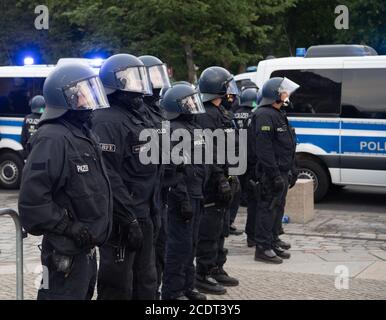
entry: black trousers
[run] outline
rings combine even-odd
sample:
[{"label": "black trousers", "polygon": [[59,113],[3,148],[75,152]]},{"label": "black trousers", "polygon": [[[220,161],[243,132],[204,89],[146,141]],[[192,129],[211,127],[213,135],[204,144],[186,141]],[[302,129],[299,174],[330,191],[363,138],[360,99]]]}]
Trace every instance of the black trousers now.
[{"label": "black trousers", "polygon": [[229,225],[230,221],[229,210],[228,210],[214,206],[212,207],[205,208],[200,224],[196,259],[197,273],[201,275],[205,275],[209,274],[211,270],[217,267],[221,267],[226,263],[227,250],[224,248],[225,238],[229,236]]},{"label": "black trousers", "polygon": [[162,287],[162,299],[174,299],[180,296],[186,291],[194,289],[195,285],[195,278],[196,270],[194,264],[194,260],[196,253],[199,225],[203,210],[202,199],[190,198],[191,203],[194,214],[193,219],[186,223],[181,217],[179,203],[170,195],[168,205],[169,205],[168,214],[168,223],[167,230],[168,230],[166,246],[166,259]]},{"label": "black trousers", "polygon": [[229,210],[230,212],[230,224],[231,226],[234,222],[236,218],[240,205],[241,198],[242,192],[240,187],[240,191],[234,194]]},{"label": "black trousers", "polygon": [[[284,191],[280,195],[274,194],[272,181],[268,180],[263,183],[261,189],[261,200],[257,205],[255,221],[255,237],[256,245],[260,246],[266,249],[272,249],[274,242],[282,231],[282,220],[284,212],[285,202],[288,190],[288,173],[281,173],[283,179],[285,183]],[[275,197],[279,197],[275,207],[271,209],[271,205]]]},{"label": "black trousers", "polygon": [[157,294],[158,296],[162,280],[162,276],[164,271],[165,265],[166,246],[167,228],[167,214],[168,208],[166,202],[163,206],[161,214],[161,224],[158,236],[155,243],[155,260],[157,276]]},{"label": "black trousers", "polygon": [[98,276],[98,300],[154,300],[156,295],[157,285],[157,277],[155,263],[154,241],[153,234],[153,223],[150,218],[145,220],[138,220],[144,236],[142,247],[137,252],[131,252],[125,249],[125,257],[123,262],[115,263],[116,252],[116,248],[108,243],[100,248],[100,266]]},{"label": "black trousers", "polygon": [[95,252],[88,254],[84,253],[73,256],[71,266],[67,274],[58,271],[54,263],[55,251],[43,236],[41,259],[43,267],[43,278],[41,288],[39,289],[37,299],[40,300],[90,300],[92,299],[95,287],[97,274],[97,264]]},{"label": "black trousers", "polygon": [[255,240],[256,223],[257,207],[257,200],[251,196],[248,196],[247,217],[245,231],[249,240]]}]

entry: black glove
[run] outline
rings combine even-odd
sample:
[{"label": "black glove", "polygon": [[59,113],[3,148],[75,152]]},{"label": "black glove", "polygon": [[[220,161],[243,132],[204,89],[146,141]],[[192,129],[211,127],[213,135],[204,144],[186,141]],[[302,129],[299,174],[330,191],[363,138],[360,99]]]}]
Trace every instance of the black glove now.
[{"label": "black glove", "polygon": [[288,177],[289,179],[289,189],[292,189],[295,185],[298,179],[298,173],[293,171],[291,171]]},{"label": "black glove", "polygon": [[232,199],[232,189],[227,178],[224,176],[223,176],[219,179],[218,190],[218,205],[222,207],[228,207]]},{"label": "black glove", "polygon": [[88,228],[83,224],[79,222],[75,222],[69,221],[69,222],[63,233],[66,236],[74,240],[75,243],[77,247],[82,248],[92,247],[93,245],[93,240]]},{"label": "black glove", "polygon": [[185,200],[181,201],[180,209],[181,215],[184,221],[188,222],[189,221],[193,218],[193,209],[189,200]]},{"label": "black glove", "polygon": [[143,235],[142,230],[137,220],[133,220],[133,221],[122,224],[121,225],[121,236],[122,244],[126,246],[129,250],[133,250],[135,251],[141,248],[143,240]]},{"label": "black glove", "polygon": [[275,193],[279,193],[283,192],[283,191],[285,187],[285,183],[282,177],[283,176],[278,176],[274,178],[273,185],[273,190]]},{"label": "black glove", "polygon": [[228,178],[232,191],[233,195],[238,193],[239,191],[240,193],[241,187],[240,182],[238,177],[236,176],[230,176],[229,179]]}]

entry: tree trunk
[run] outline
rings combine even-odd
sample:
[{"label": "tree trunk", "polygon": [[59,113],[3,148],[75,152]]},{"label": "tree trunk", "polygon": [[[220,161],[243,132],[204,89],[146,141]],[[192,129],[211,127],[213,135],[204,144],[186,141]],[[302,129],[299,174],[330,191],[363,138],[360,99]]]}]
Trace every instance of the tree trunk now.
[{"label": "tree trunk", "polygon": [[[246,40],[244,39],[240,39],[239,48],[240,52],[244,53],[246,50]],[[246,62],[242,62],[239,64],[238,73],[243,73],[245,72],[247,67]]]},{"label": "tree trunk", "polygon": [[186,42],[184,45],[184,47],[186,58],[186,62],[188,70],[188,78],[190,83],[195,83],[197,80],[195,66],[193,58],[193,52],[192,47],[190,42]]}]

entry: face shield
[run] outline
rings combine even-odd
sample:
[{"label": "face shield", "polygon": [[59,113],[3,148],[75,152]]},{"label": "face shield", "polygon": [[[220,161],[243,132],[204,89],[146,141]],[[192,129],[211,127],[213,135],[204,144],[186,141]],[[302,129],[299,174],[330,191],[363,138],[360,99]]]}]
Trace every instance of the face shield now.
[{"label": "face shield", "polygon": [[68,104],[72,110],[93,110],[110,107],[103,86],[98,76],[84,80],[80,81],[64,88],[64,95]]},{"label": "face shield", "polygon": [[288,95],[289,98],[296,90],[300,88],[300,86],[294,82],[288,79],[289,78],[284,78],[284,79],[281,83],[278,89],[278,94],[287,93]]},{"label": "face shield", "polygon": [[153,90],[154,89],[170,88],[171,86],[168,74],[166,64],[161,64],[163,65],[158,65],[152,66],[148,68],[149,75]]},{"label": "face shield", "polygon": [[195,94],[186,97],[177,101],[183,112],[183,114],[201,114],[206,112],[202,102],[199,94],[195,92]]},{"label": "face shield", "polygon": [[231,80],[226,83],[226,87],[227,91],[226,90],[226,95],[233,95],[238,96],[240,95],[239,90],[234,79],[232,78]]},{"label": "face shield", "polygon": [[151,83],[148,76],[147,71],[145,66],[140,66],[136,67],[130,67],[123,70],[118,71],[115,73],[117,80],[119,84],[120,90],[125,91],[140,93],[147,95],[152,95]]},{"label": "face shield", "polygon": [[228,82],[226,84],[226,94],[224,98],[223,99],[223,104],[226,108],[227,106],[231,107],[234,105],[233,104],[238,102],[238,98],[240,94],[239,90],[234,79],[233,78]]}]

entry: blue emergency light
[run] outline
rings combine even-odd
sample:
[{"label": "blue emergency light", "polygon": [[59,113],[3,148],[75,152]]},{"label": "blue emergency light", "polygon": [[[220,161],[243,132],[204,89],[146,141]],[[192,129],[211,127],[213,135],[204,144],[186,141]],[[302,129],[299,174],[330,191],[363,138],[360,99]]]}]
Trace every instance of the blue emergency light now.
[{"label": "blue emergency light", "polygon": [[98,68],[101,67],[104,61],[104,59],[100,57],[96,57],[91,59],[92,60],[91,62],[91,66],[94,67]]},{"label": "blue emergency light", "polygon": [[306,48],[297,48],[296,51],[296,57],[304,57],[306,54],[306,50],[307,52]]},{"label": "blue emergency light", "polygon": [[30,56],[26,56],[28,57],[25,57],[23,61],[25,66],[32,65],[35,63],[34,58]]}]

